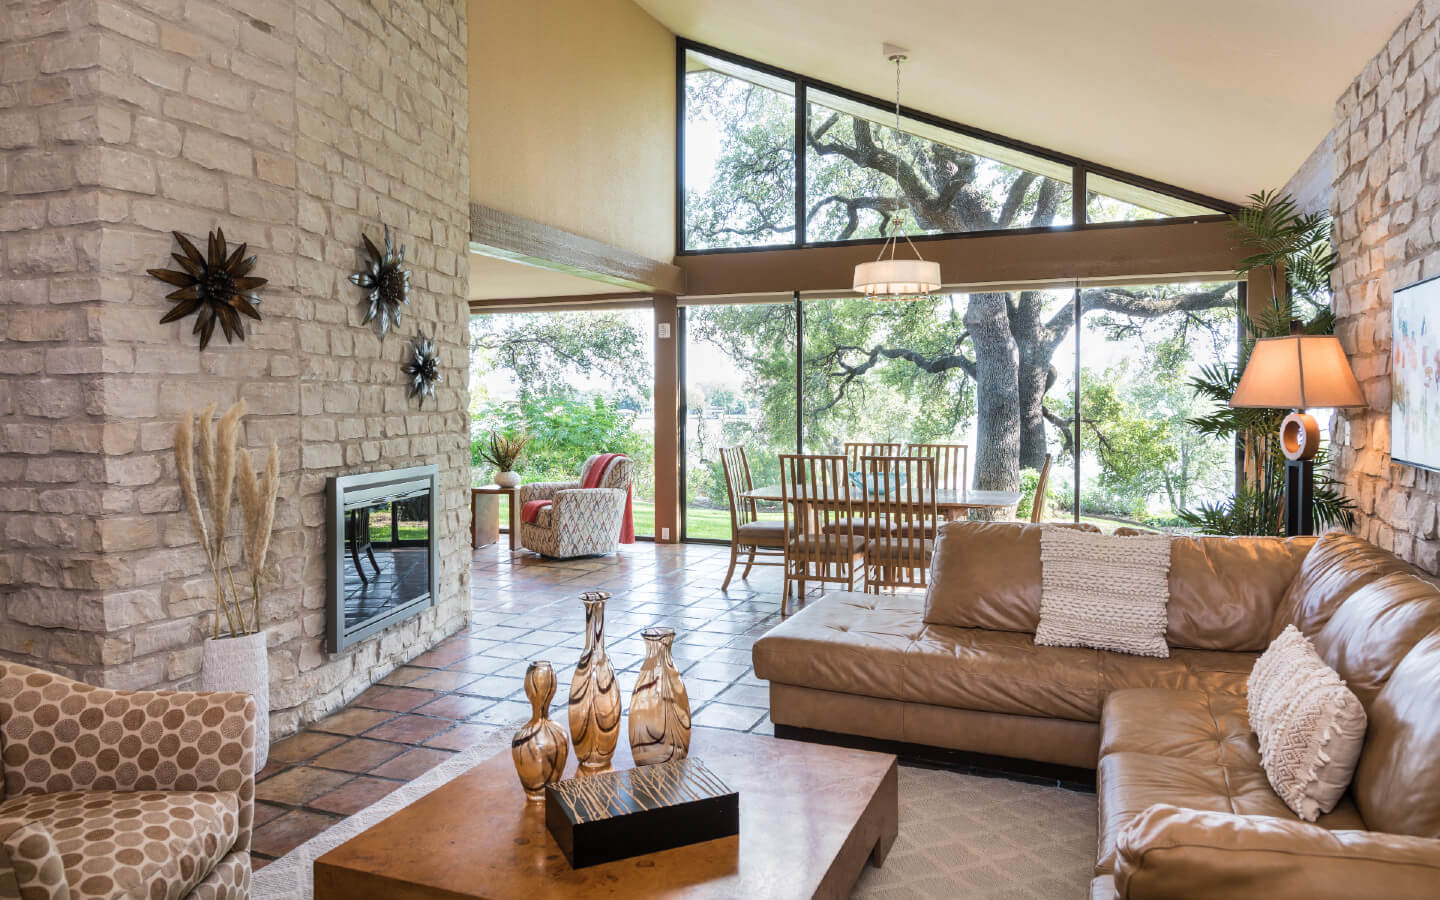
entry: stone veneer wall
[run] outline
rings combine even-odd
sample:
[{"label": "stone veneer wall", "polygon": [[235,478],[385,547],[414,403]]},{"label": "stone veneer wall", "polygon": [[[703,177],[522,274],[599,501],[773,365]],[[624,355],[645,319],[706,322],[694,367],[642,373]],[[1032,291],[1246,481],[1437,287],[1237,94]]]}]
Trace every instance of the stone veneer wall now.
[{"label": "stone veneer wall", "polygon": [[1357,533],[1433,572],[1440,572],[1440,541],[1437,537],[1437,505],[1440,501],[1440,475],[1392,462],[1389,454],[1391,291],[1415,281],[1440,275],[1440,49],[1440,4],[1428,2],[1418,6],[1338,100],[1332,137],[1335,162],[1333,213],[1340,266],[1334,280],[1338,332],[1369,400],[1370,409],[1338,414],[1332,430],[1337,455],[1332,468],[1361,509]]},{"label": "stone veneer wall", "polygon": [[[182,410],[244,398],[250,407],[243,443],[259,452],[278,441],[284,473],[263,618],[269,634],[274,731],[280,735],[343,704],[396,665],[463,626],[469,597],[467,327],[468,154],[467,150],[466,0],[17,0],[0,11],[0,517],[0,655],[115,687],[195,687],[213,609],[208,571],[175,486],[171,434]],[[326,582],[323,490],[327,476],[430,463],[441,466],[439,600],[436,608],[334,657],[324,651]],[[200,243],[216,224],[260,255],[256,274],[271,280],[246,341],[228,345],[218,332],[202,354],[187,321],[161,326],[167,288],[143,272],[168,263],[174,227]],[[380,341],[346,276],[357,268],[361,231],[378,241],[383,222],[407,245],[413,296],[399,330]],[[420,409],[406,399],[400,366],[418,329],[436,337],[444,372],[437,403]]]}]

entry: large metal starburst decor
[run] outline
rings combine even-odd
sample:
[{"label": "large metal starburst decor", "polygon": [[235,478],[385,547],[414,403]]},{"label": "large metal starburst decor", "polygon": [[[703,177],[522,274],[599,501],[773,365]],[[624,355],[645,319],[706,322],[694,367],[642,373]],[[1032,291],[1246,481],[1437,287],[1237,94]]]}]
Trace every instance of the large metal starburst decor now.
[{"label": "large metal starburst decor", "polygon": [[388,226],[384,226],[384,249],[383,254],[368,237],[361,233],[367,256],[364,269],[349,276],[351,282],[367,290],[369,306],[363,321],[367,323],[378,318],[380,335],[384,337],[390,325],[399,326],[402,305],[407,304],[411,273],[404,267],[405,245],[395,252]]},{"label": "large metal starburst decor", "polygon": [[401,368],[409,378],[408,395],[410,399],[418,398],[418,405],[423,408],[426,396],[434,402],[436,395],[436,384],[442,380],[438,370],[438,362],[436,346],[432,340],[422,333],[413,339],[410,346],[411,358]]},{"label": "large metal starburst decor", "polygon": [[178,288],[165,296],[176,304],[159,320],[162,325],[196,313],[197,319],[192,332],[200,335],[200,350],[206,348],[218,323],[229,344],[238,336],[243,342],[245,335],[241,314],[259,322],[261,315],[255,306],[261,301],[256,291],[267,283],[267,279],[249,276],[257,261],[257,256],[246,257],[247,244],[243,243],[230,252],[222,229],[217,228],[208,235],[207,253],[203,256],[186,237],[178,232],[171,232],[184,253],[171,255],[181,270],[149,269],[147,274]]}]

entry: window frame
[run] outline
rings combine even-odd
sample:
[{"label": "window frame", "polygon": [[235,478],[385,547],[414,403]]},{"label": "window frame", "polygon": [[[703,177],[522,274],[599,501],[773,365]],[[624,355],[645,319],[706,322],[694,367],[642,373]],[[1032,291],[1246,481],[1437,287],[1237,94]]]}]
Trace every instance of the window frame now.
[{"label": "window frame", "polygon": [[[857,238],[840,241],[807,241],[806,118],[808,114],[808,92],[812,89],[872,107],[888,115],[895,108],[892,102],[768,64],[684,37],[676,36],[675,209],[675,254],[681,256],[758,252],[797,248],[880,245],[885,238]],[[795,229],[793,241],[744,247],[686,248],[685,182],[686,54],[692,51],[789,81],[794,85],[795,123],[793,130],[795,163]],[[1163,223],[1225,221],[1238,207],[1233,203],[1011,138],[901,105],[901,117],[1070,167],[1072,224],[982,231],[950,232],[909,236],[915,242],[963,238],[1000,233],[1020,235],[1053,233],[1058,231],[1145,227]],[[1112,222],[1087,222],[1086,174],[1093,174],[1220,211],[1212,215],[1195,215]]]}]

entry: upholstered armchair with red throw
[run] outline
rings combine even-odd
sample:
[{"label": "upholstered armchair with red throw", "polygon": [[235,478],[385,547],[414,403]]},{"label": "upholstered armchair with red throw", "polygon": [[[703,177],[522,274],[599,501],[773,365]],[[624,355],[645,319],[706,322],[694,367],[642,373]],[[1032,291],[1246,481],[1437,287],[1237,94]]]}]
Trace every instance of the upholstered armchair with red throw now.
[{"label": "upholstered armchair with red throw", "polygon": [[256,704],[249,694],[109,690],[22,665],[0,661],[0,775],[0,898],[155,897],[224,900],[249,896],[251,831],[254,814],[254,751]]},{"label": "upholstered armchair with red throw", "polygon": [[579,479],[573,482],[547,482],[521,485],[517,492],[521,508],[520,541],[524,547],[547,557],[566,558],[616,552],[619,543],[634,542],[630,495],[633,470],[633,461],[619,454],[594,454],[582,466]]}]

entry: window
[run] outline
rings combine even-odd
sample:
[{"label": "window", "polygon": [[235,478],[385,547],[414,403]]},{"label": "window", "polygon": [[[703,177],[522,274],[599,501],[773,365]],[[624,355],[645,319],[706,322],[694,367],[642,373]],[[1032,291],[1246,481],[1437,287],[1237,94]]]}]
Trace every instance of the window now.
[{"label": "window", "polygon": [[1071,165],[1055,162],[913,119],[901,118],[902,131],[896,135],[893,113],[815,89],[807,93],[806,176],[806,242],[819,242],[882,237],[895,211],[895,165],[898,159],[907,234],[957,233],[998,229],[1066,225],[1071,224]]},{"label": "window", "polygon": [[[797,332],[794,304],[688,307],[687,314],[686,536],[728,538],[718,445],[743,445],[758,482],[775,480],[776,454],[794,449],[796,407],[806,452],[841,452],[846,441],[966,443],[970,487],[1021,491],[1020,515],[1026,518],[1047,453],[1052,459],[1043,519],[1089,521],[1108,529],[1124,524],[1178,528],[1178,512],[1229,494],[1235,474],[1233,443],[1200,435],[1186,421],[1210,411],[1188,384],[1201,366],[1237,361],[1236,284],[1231,282],[956,294],[907,303],[880,303],[854,298],[801,300]],[[1076,436],[1076,374],[1079,378],[1079,440]]]},{"label": "window", "polygon": [[[793,303],[692,306],[685,308],[685,432],[685,536],[690,539],[730,540],[731,526],[725,478],[719,454],[720,447],[739,446],[745,448],[755,488],[780,483],[778,454],[796,452],[795,377],[796,308]],[[782,520],[779,504],[759,504],[759,518]]]},{"label": "window", "polygon": [[[636,534],[650,536],[654,530],[653,312],[649,309],[485,314],[471,317],[471,417],[473,476],[477,484],[489,483],[494,471],[477,456],[480,444],[492,429],[527,433],[531,438],[520,468],[524,481],[575,481],[585,458],[596,452],[624,452],[634,461],[633,504]],[[508,527],[506,507],[501,504],[501,526]]]},{"label": "window", "polygon": [[793,82],[691,50],[685,53],[683,168],[685,250],[787,244],[794,242],[796,173],[794,147],[795,103]]},{"label": "window", "polygon": [[[963,234],[1008,229],[1055,227],[1221,214],[1224,204],[1091,172],[1082,161],[912,111],[903,111],[897,134],[891,102],[864,96],[681,40],[682,68],[678,130],[683,150],[679,183],[681,218],[678,253],[754,249],[878,239],[896,212],[896,163],[907,235]],[[1076,178],[1085,177],[1085,209],[1074,209]]]},{"label": "window", "polygon": [[[1229,495],[1235,486],[1234,443],[1197,433],[1187,420],[1210,413],[1213,404],[1197,396],[1188,381],[1204,366],[1237,363],[1237,286],[1232,282],[1212,284],[1181,284],[1084,290],[1080,350],[1082,360],[1080,409],[1081,451],[1080,508],[1082,517],[1134,523],[1161,529],[1180,527],[1179,512]],[[1142,305],[1152,312],[1142,317],[1126,312]]]},{"label": "window", "polygon": [[1094,173],[1086,173],[1086,222],[1093,223],[1135,221],[1220,214],[1219,210]]}]

